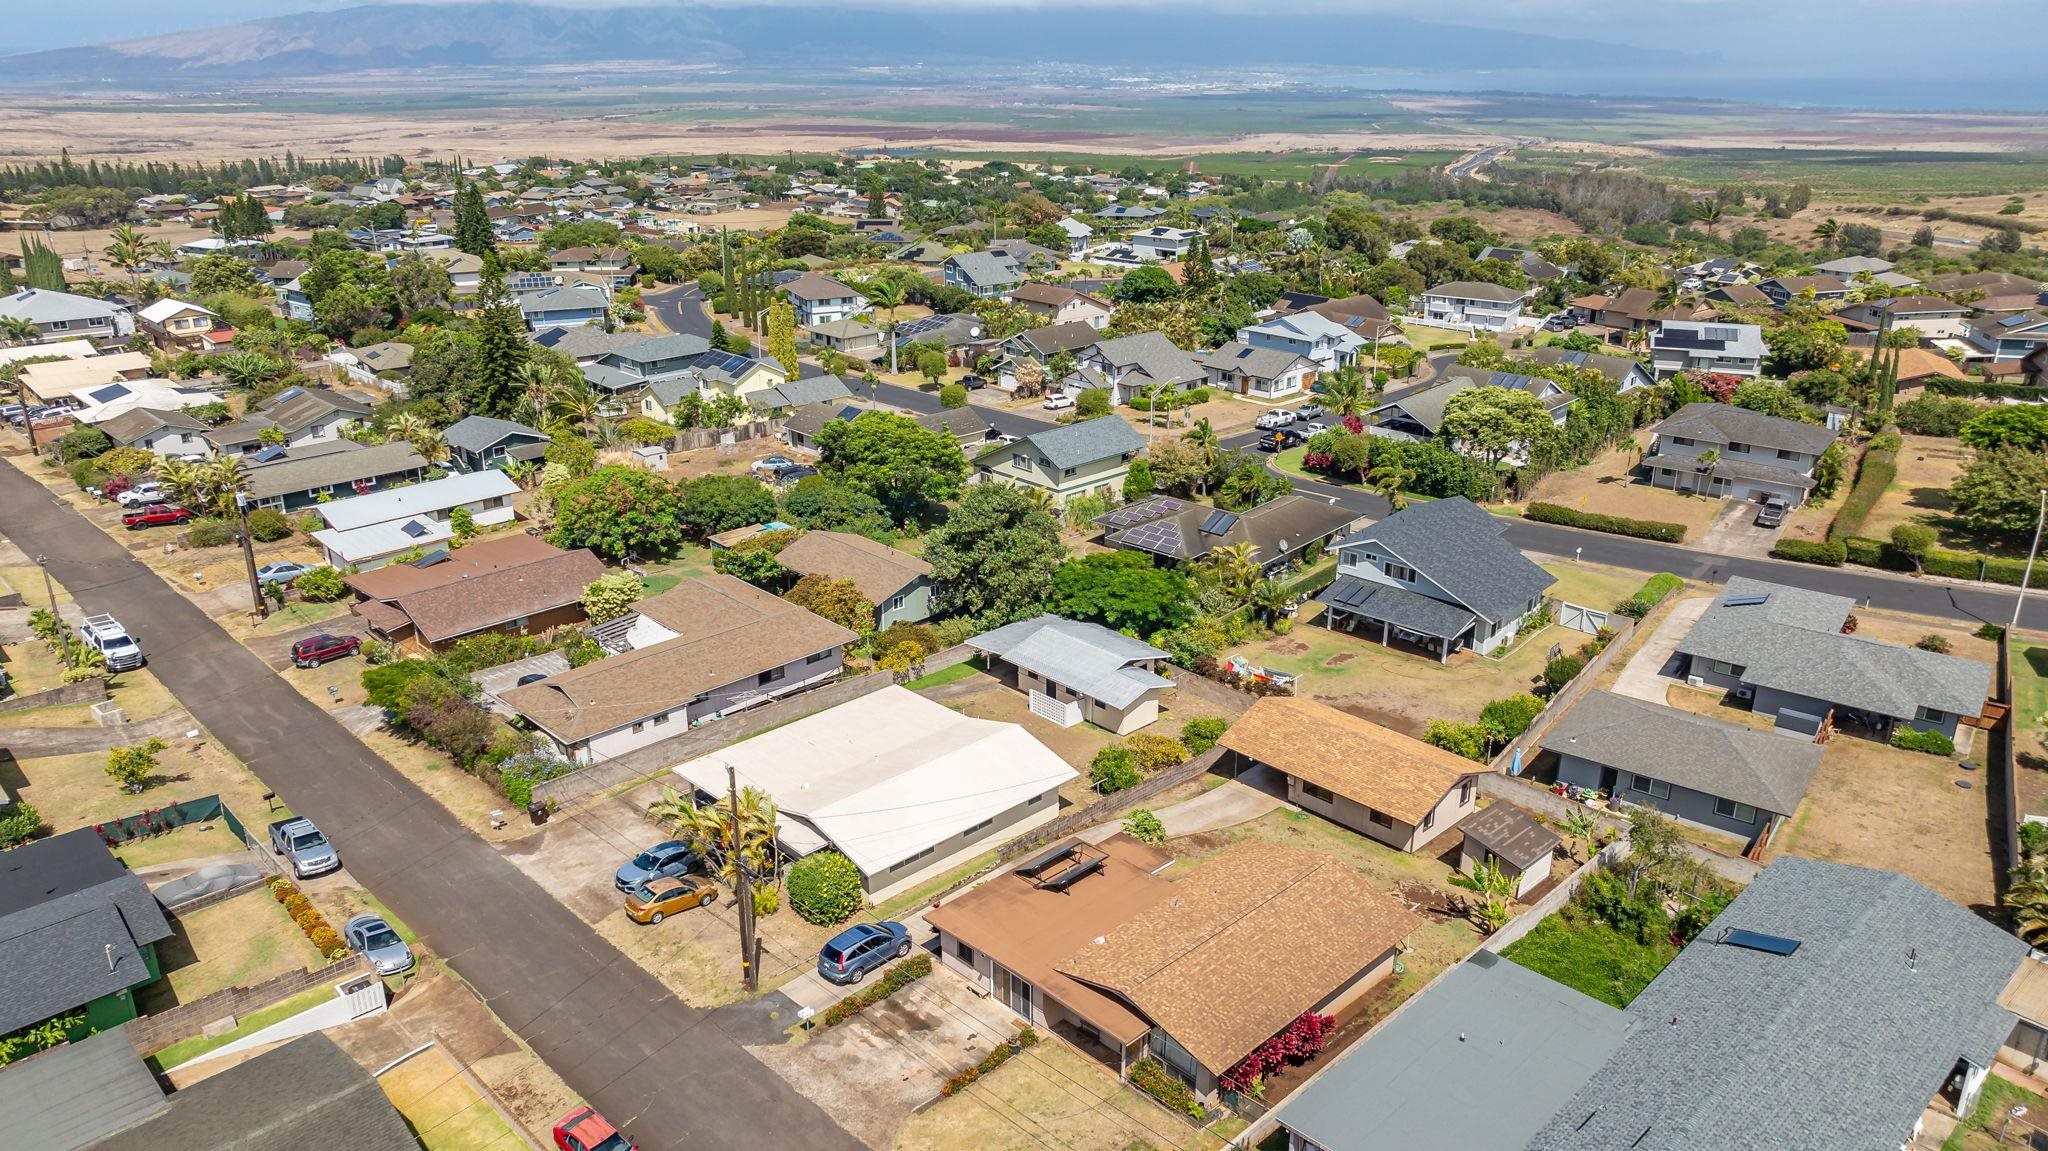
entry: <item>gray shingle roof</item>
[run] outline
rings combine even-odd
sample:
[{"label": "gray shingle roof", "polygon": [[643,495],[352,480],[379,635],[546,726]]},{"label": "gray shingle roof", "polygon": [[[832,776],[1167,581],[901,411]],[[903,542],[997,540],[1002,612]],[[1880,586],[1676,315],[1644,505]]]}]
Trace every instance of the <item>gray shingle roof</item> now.
[{"label": "gray shingle roof", "polygon": [[1453,281],[1428,289],[1425,295],[1464,299],[1473,299],[1500,302],[1514,301],[1523,297],[1527,293],[1490,283],[1469,281]]},{"label": "gray shingle roof", "polygon": [[34,1142],[39,1151],[73,1151],[149,1118],[166,1107],[164,1091],[128,1039],[124,1026],[120,1026],[50,1050],[0,1071],[0,1130],[35,1133]]},{"label": "gray shingle roof", "polygon": [[[1327,1151],[1516,1151],[1615,1052],[1630,1024],[1625,1013],[1487,951],[1446,972],[1444,978],[1286,1100],[1278,1122]],[[1447,1088],[1477,1082],[1512,1086],[1489,1094],[1482,1105],[1445,1105]]]},{"label": "gray shingle roof", "polygon": [[1812,455],[1824,451],[1836,438],[1835,433],[1824,426],[1771,416],[1728,404],[1697,402],[1687,404],[1655,426],[1653,430],[1659,434],[1687,437],[1704,443],[1722,445],[1737,442],[1770,449],[1789,449]]},{"label": "gray shingle roof", "polygon": [[1314,599],[1328,607],[1385,622],[1412,632],[1442,639],[1457,639],[1473,626],[1476,616],[1463,608],[1401,588],[1348,575],[1341,575]]},{"label": "gray shingle roof", "polygon": [[1557,579],[1530,560],[1503,537],[1506,524],[1461,496],[1413,504],[1340,542],[1340,547],[1373,544],[1421,573],[1475,613],[1495,623],[1521,616],[1528,602],[1541,596]]},{"label": "gray shingle roof", "polygon": [[789,380],[776,387],[756,394],[755,402],[774,407],[795,407],[850,397],[852,392],[846,381],[834,374]]},{"label": "gray shingle roof", "polygon": [[426,461],[408,444],[399,441],[370,447],[352,446],[355,450],[324,450],[315,455],[293,455],[299,449],[287,449],[287,455],[276,462],[247,466],[247,489],[254,498],[261,500],[298,492],[425,469]]},{"label": "gray shingle roof", "polygon": [[151,1151],[418,1151],[420,1144],[374,1078],[323,1033],[309,1034],[175,1092],[165,1109],[139,1125],[90,1145],[110,1149],[147,1148]]},{"label": "gray shingle roof", "polygon": [[208,428],[205,423],[181,411],[170,411],[141,408],[135,408],[95,425],[118,444],[131,444],[145,436],[167,427],[175,427],[191,431],[203,432]]},{"label": "gray shingle roof", "polygon": [[1276,379],[1300,364],[1314,365],[1295,352],[1271,348],[1255,347],[1233,339],[1203,356],[1202,363],[1207,367],[1222,371],[1241,374],[1258,379]]},{"label": "gray shingle roof", "polygon": [[[1987,1069],[2014,1022],[1996,999],[2028,953],[2027,945],[1909,878],[1893,873],[1786,856],[1774,861],[1627,1009],[1635,1024],[1620,1048],[1528,1143],[1529,1151],[1773,1151],[1808,1146],[1874,1151],[1904,1145],[1921,1113],[1961,1057]],[[1799,940],[1797,951],[1783,956],[1715,941],[1731,927]]]},{"label": "gray shingle roof", "polygon": [[[1855,603],[1847,598],[1735,576],[1677,647],[1681,654],[1737,665],[1743,682],[1899,719],[1910,719],[1921,706],[1961,715],[1980,715],[1992,683],[1989,664],[1840,633],[1840,628]],[[1765,597],[1762,603],[1740,602],[1759,596]]]},{"label": "gray shingle roof", "polygon": [[162,911],[142,881],[127,871],[88,827],[0,853],[0,972],[0,1035],[71,1010],[100,997],[147,982],[150,977],[140,948],[174,934]]},{"label": "gray shingle roof", "polygon": [[[1141,451],[1147,441],[1120,416],[1111,415],[1054,428],[1025,437],[1019,444],[1027,444],[1058,469],[1081,466],[1114,456]],[[999,445],[983,455],[1008,453],[1021,450],[1020,445]]]},{"label": "gray shingle roof", "polygon": [[1507,802],[1495,802],[1459,823],[1467,844],[1481,847],[1526,872],[1548,862],[1562,842],[1560,837],[1540,821]]},{"label": "gray shingle roof", "polygon": [[1048,357],[1060,351],[1075,351],[1101,341],[1100,332],[1086,322],[1076,320],[1027,330],[1019,334],[1018,338],[1037,352]]},{"label": "gray shingle roof", "polygon": [[450,448],[481,453],[511,435],[525,435],[547,440],[546,433],[518,422],[479,416],[467,416],[447,428],[443,433],[443,440]]},{"label": "gray shingle roof", "polygon": [[1194,382],[1205,378],[1201,366],[1161,332],[1151,331],[1097,342],[1094,350],[1108,363],[1119,368],[1136,368],[1156,382]]},{"label": "gray shingle roof", "polygon": [[1019,265],[1013,260],[984,252],[956,253],[947,261],[972,283],[978,286],[993,287],[1024,282],[1025,276]]},{"label": "gray shingle roof", "polygon": [[1570,404],[1575,398],[1568,392],[1546,396],[1553,384],[1546,378],[1453,365],[1435,382],[1389,399],[1373,412],[1397,408],[1433,434],[1440,429],[1451,397],[1475,387],[1494,386],[1522,390],[1538,397],[1550,411]]},{"label": "gray shingle roof", "polygon": [[1823,754],[1821,745],[1730,724],[1674,708],[1603,691],[1593,691],[1557,721],[1539,743],[1545,749],[1640,774],[1781,815],[1792,814],[1805,795]]},{"label": "gray shingle roof", "polygon": [[1097,624],[1071,620],[1048,614],[1007,625],[967,640],[970,645],[1117,708],[1128,706],[1149,690],[1174,686],[1171,680],[1130,664],[1140,660],[1171,658],[1167,652]]}]

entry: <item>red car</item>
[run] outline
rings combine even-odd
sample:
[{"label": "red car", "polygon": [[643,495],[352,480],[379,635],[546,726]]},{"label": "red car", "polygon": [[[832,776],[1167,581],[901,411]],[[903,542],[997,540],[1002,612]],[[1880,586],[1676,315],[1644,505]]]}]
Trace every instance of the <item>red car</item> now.
[{"label": "red car", "polygon": [[126,512],[123,516],[124,527],[132,530],[156,526],[183,524],[195,518],[194,513],[182,507],[160,503],[146,505]]},{"label": "red car", "polygon": [[296,641],[291,648],[291,658],[295,666],[302,668],[312,668],[330,660],[356,654],[361,646],[361,638],[354,636],[338,636],[324,633]]},{"label": "red car", "polygon": [[555,1124],[553,1131],[554,1142],[561,1151],[638,1151],[637,1147],[592,1108],[585,1106],[572,1111]]}]

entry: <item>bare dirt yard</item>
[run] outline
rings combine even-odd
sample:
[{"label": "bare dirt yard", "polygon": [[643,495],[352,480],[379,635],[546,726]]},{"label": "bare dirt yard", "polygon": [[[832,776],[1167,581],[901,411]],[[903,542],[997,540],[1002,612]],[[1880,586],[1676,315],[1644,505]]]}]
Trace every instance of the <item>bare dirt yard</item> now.
[{"label": "bare dirt yard", "polygon": [[1874,539],[1889,539],[1891,531],[1900,524],[1915,523],[1933,527],[1942,537],[1943,545],[1978,550],[1975,539],[1959,538],[1947,491],[1967,465],[1971,452],[1955,439],[1915,435],[1902,437],[1903,445],[1897,456],[1897,475],[1865,522],[1861,535]]},{"label": "bare dirt yard", "polygon": [[1685,524],[1688,542],[1697,542],[1713,522],[1723,501],[1660,489],[1630,479],[1638,457],[1625,448],[1615,448],[1601,454],[1584,467],[1545,476],[1530,493],[1530,502],[1549,502],[1588,512]]}]

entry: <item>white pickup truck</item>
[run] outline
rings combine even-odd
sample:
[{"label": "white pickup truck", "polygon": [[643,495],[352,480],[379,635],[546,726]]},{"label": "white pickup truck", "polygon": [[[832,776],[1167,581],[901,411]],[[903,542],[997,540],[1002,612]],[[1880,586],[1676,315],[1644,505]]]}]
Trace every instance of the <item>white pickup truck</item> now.
[{"label": "white pickup truck", "polygon": [[79,634],[84,642],[102,655],[108,671],[125,671],[142,667],[145,659],[141,646],[110,613],[85,617],[79,627]]}]

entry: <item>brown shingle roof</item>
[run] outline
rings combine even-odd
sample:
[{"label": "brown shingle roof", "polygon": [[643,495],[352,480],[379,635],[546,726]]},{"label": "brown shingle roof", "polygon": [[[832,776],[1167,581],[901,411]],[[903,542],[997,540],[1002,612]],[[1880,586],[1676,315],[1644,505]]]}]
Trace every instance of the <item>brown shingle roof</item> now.
[{"label": "brown shingle roof", "polygon": [[520,534],[512,534],[473,543],[459,550],[448,553],[448,559],[426,567],[397,564],[345,576],[346,584],[360,596],[375,600],[392,600],[406,594],[440,586],[461,579],[562,554],[562,550],[539,538]]},{"label": "brown shingle roof", "polygon": [[506,692],[500,697],[506,704],[563,741],[572,744],[651,716],[681,708],[698,695],[854,640],[856,633],[731,576],[713,574],[683,581],[673,589],[634,605],[641,615],[675,633],[676,637]]},{"label": "brown shingle roof", "polygon": [[1057,965],[1061,972],[1124,997],[1213,1072],[1223,1073],[1305,1011],[1318,1006],[1423,925],[1420,919],[1341,860],[1308,850],[1256,840],[1235,845],[1173,885],[1172,899],[1151,905]]},{"label": "brown shingle roof", "polygon": [[861,294],[853,288],[833,278],[814,272],[807,272],[780,286],[782,290],[794,298],[808,300],[850,299]]},{"label": "brown shingle roof", "polygon": [[787,545],[777,557],[782,566],[801,575],[816,574],[832,580],[851,580],[864,600],[879,606],[921,576],[929,576],[932,569],[923,559],[859,535],[829,531],[810,531]]},{"label": "brown shingle roof", "polygon": [[505,568],[400,596],[391,603],[410,618],[418,634],[429,643],[440,642],[580,602],[583,589],[607,573],[602,561],[585,548]]},{"label": "brown shingle roof", "polygon": [[1279,696],[1260,699],[1218,741],[1227,748],[1414,825],[1419,823],[1465,776],[1482,770],[1481,766],[1449,752],[1313,700]]}]

